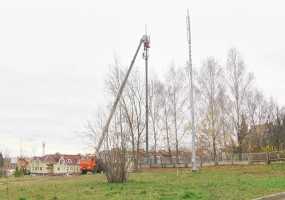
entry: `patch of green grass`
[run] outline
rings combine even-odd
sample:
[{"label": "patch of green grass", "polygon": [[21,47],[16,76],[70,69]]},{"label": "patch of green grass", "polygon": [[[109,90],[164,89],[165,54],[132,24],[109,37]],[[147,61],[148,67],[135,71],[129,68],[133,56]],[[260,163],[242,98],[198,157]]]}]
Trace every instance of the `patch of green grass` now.
[{"label": "patch of green grass", "polygon": [[230,166],[207,167],[196,173],[192,173],[189,169],[184,169],[180,171],[178,175],[176,169],[153,169],[138,173],[134,173],[130,174],[129,181],[125,183],[108,184],[104,176],[99,174],[92,176],[60,177],[31,177],[9,178],[8,189],[7,188],[7,179],[0,179],[0,200],[7,200],[9,195],[9,200],[42,200],[87,200],[91,199],[102,200],[189,200],[237,200],[250,199],[267,194],[278,192],[285,191],[285,164],[276,164],[274,165]]}]

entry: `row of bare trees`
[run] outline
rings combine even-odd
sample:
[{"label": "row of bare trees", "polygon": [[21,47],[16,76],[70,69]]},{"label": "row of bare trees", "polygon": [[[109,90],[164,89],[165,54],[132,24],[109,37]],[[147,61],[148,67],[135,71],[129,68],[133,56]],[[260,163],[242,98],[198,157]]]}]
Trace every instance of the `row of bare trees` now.
[{"label": "row of bare trees", "polygon": [[[198,150],[210,155],[214,162],[218,162],[217,155],[221,152],[235,152],[240,154],[249,151],[260,151],[265,145],[270,145],[270,141],[264,135],[268,134],[269,124],[274,124],[277,117],[283,116],[282,109],[271,99],[267,99],[254,85],[253,74],[247,72],[243,58],[236,48],[232,48],[228,52],[225,64],[221,64],[213,57],[206,58],[200,67],[196,69],[194,78],[197,133]],[[163,79],[159,79],[153,73],[149,84],[149,93],[150,147],[154,157],[154,162],[157,162],[157,152],[163,150],[169,154],[170,162],[179,162],[179,152],[183,149],[191,149],[190,133],[191,125],[190,119],[189,84],[189,75],[186,67],[177,67],[172,63]],[[134,169],[138,170],[141,153],[145,145],[145,94],[144,74],[138,70],[132,72],[122,95],[104,143],[104,150],[117,150],[125,152],[123,156],[127,156],[127,160],[134,165]],[[117,93],[126,71],[116,59],[106,79],[106,101],[111,103]],[[109,107],[100,109],[96,119],[88,124],[88,135],[92,143],[97,144],[105,118],[105,114]],[[246,122],[247,126],[247,131],[243,130]]]},{"label": "row of bare trees", "polygon": [[[269,147],[281,150],[280,145],[275,145],[272,135],[277,135],[274,132],[278,123],[278,119],[283,119],[285,112],[272,98],[266,98],[263,94],[254,84],[254,78],[253,74],[247,72],[244,61],[237,49],[232,48],[228,52],[226,63],[224,66],[220,65],[215,58],[207,58],[204,62],[197,77],[197,91],[196,96],[199,120],[198,121],[200,138],[203,138],[197,141],[201,148],[205,147],[209,154],[211,154],[213,161],[217,162],[217,152],[234,152],[239,154],[239,159],[242,159],[242,153],[249,152],[256,152],[265,151]],[[282,131],[277,131],[279,134],[278,139],[282,136]],[[284,144],[285,140],[280,143]]]}]

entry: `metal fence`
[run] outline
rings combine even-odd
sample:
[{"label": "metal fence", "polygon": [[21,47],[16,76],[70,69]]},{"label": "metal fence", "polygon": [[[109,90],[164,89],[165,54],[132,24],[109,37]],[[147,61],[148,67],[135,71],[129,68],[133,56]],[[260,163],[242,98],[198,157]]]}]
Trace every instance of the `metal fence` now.
[{"label": "metal fence", "polygon": [[[273,162],[281,162],[285,161],[285,152],[271,152],[249,153],[242,153],[241,155],[238,153],[219,153],[216,160],[217,164],[222,165],[244,165],[249,164],[260,163],[269,164]],[[183,154],[178,156],[158,155],[154,156],[154,155],[149,156],[149,163],[146,156],[142,156],[139,162],[140,167],[145,168],[145,167],[150,168],[148,167],[154,168],[159,167],[163,168],[172,167],[191,167],[191,153]],[[212,155],[205,155],[201,157],[198,156],[196,160],[197,164],[201,166],[199,167],[206,166],[214,165],[216,164],[214,160]]]}]

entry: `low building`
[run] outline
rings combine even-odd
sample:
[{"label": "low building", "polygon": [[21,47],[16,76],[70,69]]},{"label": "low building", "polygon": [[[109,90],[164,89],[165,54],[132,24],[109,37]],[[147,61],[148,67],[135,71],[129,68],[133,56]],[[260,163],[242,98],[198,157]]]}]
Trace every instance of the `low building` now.
[{"label": "low building", "polygon": [[34,157],[31,161],[29,166],[29,170],[31,174],[38,175],[63,175],[80,174],[80,160],[81,156],[79,155],[67,155],[56,153],[58,154],[47,155],[40,157]]},{"label": "low building", "polygon": [[16,157],[12,157],[11,159],[10,157],[9,169],[11,169],[15,170],[17,166],[18,158]]},{"label": "low building", "polygon": [[0,177],[3,176],[9,176],[13,175],[16,168],[17,162],[17,158],[9,158],[8,156],[4,157],[3,156],[0,152]]}]

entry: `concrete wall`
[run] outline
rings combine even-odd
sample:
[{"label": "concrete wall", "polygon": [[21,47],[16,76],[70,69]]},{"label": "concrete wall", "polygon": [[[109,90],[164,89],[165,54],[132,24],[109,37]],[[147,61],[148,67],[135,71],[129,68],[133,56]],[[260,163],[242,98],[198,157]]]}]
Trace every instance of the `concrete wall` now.
[{"label": "concrete wall", "polygon": [[78,165],[71,165],[55,163],[53,168],[54,170],[54,174],[75,174],[80,173],[80,166]]}]

